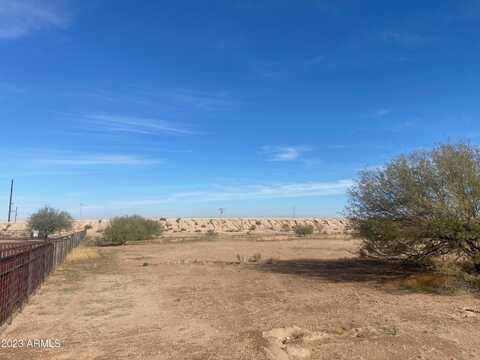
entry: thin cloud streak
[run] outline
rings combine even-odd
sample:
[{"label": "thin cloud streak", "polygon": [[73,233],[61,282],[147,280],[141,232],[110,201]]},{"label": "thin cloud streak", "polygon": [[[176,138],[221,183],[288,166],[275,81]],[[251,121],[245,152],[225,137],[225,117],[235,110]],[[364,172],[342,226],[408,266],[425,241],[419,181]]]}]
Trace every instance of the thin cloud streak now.
[{"label": "thin cloud streak", "polygon": [[128,116],[123,116],[100,114],[93,114],[95,115],[85,116],[86,120],[102,130],[113,132],[142,134],[145,135],[153,135],[163,133],[178,135],[193,135],[199,133],[194,131],[167,121],[149,118],[145,118]]},{"label": "thin cloud streak", "polygon": [[376,119],[384,118],[385,117],[390,114],[391,114],[392,111],[389,109],[385,108],[381,108],[372,112],[369,117]]},{"label": "thin cloud streak", "polygon": [[354,184],[350,178],[331,182],[315,182],[280,184],[267,184],[245,185],[233,187],[225,187],[216,191],[206,191],[184,192],[176,193],[168,197],[118,202],[111,203],[109,207],[120,208],[139,207],[182,202],[193,203],[205,202],[228,201],[255,199],[293,198],[308,197],[316,197],[344,195],[348,189]]},{"label": "thin cloud streak", "polygon": [[39,162],[50,165],[79,166],[96,166],[100,165],[113,166],[119,166],[124,165],[128,166],[137,165],[151,165],[160,163],[162,161],[159,160],[129,155],[91,155],[89,156],[67,157],[45,159],[39,160]]},{"label": "thin cloud streak", "polygon": [[199,109],[208,111],[227,110],[233,106],[235,102],[231,100],[227,92],[223,91],[215,92],[191,91],[178,91],[173,93],[172,97],[173,101],[187,105],[192,106]]},{"label": "thin cloud streak", "polygon": [[40,1],[30,0],[0,0],[0,39],[12,39],[21,37],[27,35],[33,31],[44,28],[51,27],[63,27],[67,25],[69,20],[64,8],[65,3],[62,1],[55,1],[44,0]]},{"label": "thin cloud streak", "polygon": [[304,153],[310,151],[311,149],[307,147],[303,146],[265,146],[261,148],[261,153],[268,155],[268,161],[277,162],[282,162],[298,160]]}]

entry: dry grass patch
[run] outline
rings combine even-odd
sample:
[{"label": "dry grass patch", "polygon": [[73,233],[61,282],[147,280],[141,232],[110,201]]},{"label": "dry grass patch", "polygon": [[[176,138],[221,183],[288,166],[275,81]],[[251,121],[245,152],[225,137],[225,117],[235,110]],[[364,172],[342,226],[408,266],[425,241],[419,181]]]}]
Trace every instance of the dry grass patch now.
[{"label": "dry grass patch", "polygon": [[460,287],[459,281],[454,276],[437,273],[427,273],[425,274],[419,274],[413,275],[399,281],[399,286],[406,289],[413,290],[431,292],[453,292]]},{"label": "dry grass patch", "polygon": [[99,251],[95,248],[91,247],[79,247],[75,249],[67,256],[66,262],[80,262],[94,260],[100,257]]}]

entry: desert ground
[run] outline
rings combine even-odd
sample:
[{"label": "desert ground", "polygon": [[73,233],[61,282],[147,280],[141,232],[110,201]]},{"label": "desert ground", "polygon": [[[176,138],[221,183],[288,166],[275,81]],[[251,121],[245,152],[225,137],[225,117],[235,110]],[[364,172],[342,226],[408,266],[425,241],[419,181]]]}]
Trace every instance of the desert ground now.
[{"label": "desert ground", "polygon": [[[268,233],[272,234],[283,233],[290,230],[297,225],[309,225],[313,226],[316,232],[329,235],[336,234],[344,234],[347,223],[345,219],[337,218],[298,218],[294,219],[290,218],[154,218],[161,224],[165,234],[201,234],[209,231],[213,231],[217,233],[240,234],[252,233],[256,234],[264,234]],[[24,220],[16,223],[0,223],[0,238],[24,237],[29,236],[27,224]],[[109,224],[109,219],[91,219],[87,220],[76,220],[73,225],[73,231],[83,230],[85,226],[91,227],[89,234],[94,236],[101,233]]]},{"label": "desert ground", "polygon": [[359,359],[480,359],[480,303],[477,296],[466,290],[444,293],[404,289],[400,284],[405,276],[414,277],[416,273],[407,274],[399,266],[355,257],[359,242],[355,240],[333,239],[320,234],[307,239],[252,236],[236,237],[218,236],[213,239],[201,237],[180,240],[168,237],[142,244],[103,248],[87,248],[94,256],[70,260],[54,273],[1,335],[2,339],[51,339],[60,341],[62,347],[49,349],[1,348],[0,359],[170,359],[174,360],[239,359]]}]

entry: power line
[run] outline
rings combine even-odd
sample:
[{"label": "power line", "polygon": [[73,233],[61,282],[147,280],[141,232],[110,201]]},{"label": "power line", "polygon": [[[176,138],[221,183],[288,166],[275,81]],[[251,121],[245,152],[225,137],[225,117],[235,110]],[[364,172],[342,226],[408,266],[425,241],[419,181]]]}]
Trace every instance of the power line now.
[{"label": "power line", "polygon": [[10,197],[9,203],[8,218],[8,223],[10,223],[11,219],[12,205],[13,191],[14,185],[14,181],[12,178],[11,182]]}]

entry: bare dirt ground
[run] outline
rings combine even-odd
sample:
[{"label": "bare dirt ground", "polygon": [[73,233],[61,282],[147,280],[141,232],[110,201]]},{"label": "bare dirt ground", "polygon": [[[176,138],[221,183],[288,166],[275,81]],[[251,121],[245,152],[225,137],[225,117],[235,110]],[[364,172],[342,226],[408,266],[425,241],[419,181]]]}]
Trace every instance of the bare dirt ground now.
[{"label": "bare dirt ground", "polygon": [[[38,293],[0,336],[4,339],[59,339],[63,346],[52,349],[0,349],[0,359],[198,359],[280,359],[480,359],[480,311],[479,297],[462,291],[452,295],[416,292],[401,289],[394,284],[403,276],[399,268],[378,262],[356,259],[352,253],[358,245],[356,241],[316,239],[283,241],[218,240],[175,243],[154,243],[100,249],[102,257],[84,262],[66,264],[52,275]],[[237,255],[247,258],[259,252],[264,260],[256,263],[238,264]]]}]

